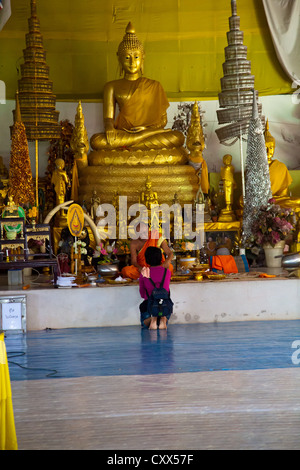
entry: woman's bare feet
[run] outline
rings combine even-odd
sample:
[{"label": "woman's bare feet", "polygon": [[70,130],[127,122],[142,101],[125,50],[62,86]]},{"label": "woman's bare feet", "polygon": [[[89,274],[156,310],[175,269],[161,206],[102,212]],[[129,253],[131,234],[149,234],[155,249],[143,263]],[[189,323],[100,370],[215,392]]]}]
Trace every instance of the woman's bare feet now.
[{"label": "woman's bare feet", "polygon": [[150,324],[149,329],[154,330],[158,329],[157,328],[157,317],[151,317],[151,321]]},{"label": "woman's bare feet", "polygon": [[163,316],[160,318],[159,329],[167,329],[167,318],[164,316]]}]

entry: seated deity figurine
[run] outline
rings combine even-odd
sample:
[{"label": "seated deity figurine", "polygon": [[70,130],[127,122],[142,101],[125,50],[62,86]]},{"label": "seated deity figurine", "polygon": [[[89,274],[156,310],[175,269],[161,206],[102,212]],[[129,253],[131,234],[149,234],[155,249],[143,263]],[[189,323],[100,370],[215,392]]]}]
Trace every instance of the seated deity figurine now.
[{"label": "seated deity figurine", "polygon": [[300,199],[296,198],[290,197],[289,188],[292,182],[292,178],[285,164],[273,158],[275,149],[275,138],[270,134],[268,121],[267,121],[264,135],[269,166],[271,186],[272,195],[280,206],[285,207],[292,208],[298,211],[300,210]]},{"label": "seated deity figurine", "polygon": [[157,205],[158,204],[158,200],[157,193],[153,191],[152,186],[152,184],[149,178],[150,177],[147,177],[145,190],[141,192],[140,202],[146,206],[148,210],[151,210],[151,206],[153,205]]},{"label": "seated deity figurine", "polygon": [[97,191],[95,190],[94,189],[92,194],[91,201],[91,206],[90,211],[91,217],[95,222],[96,218],[96,214],[99,204],[100,206],[101,201],[100,197],[97,195]]},{"label": "seated deity figurine", "polygon": [[[184,135],[180,132],[165,128],[167,121],[167,109],[169,105],[166,95],[160,83],[142,76],[143,71],[144,53],[143,46],[136,36],[134,27],[129,23],[124,37],[119,46],[117,54],[121,68],[124,74],[123,78],[111,81],[105,85],[103,99],[104,133],[99,133],[92,136],[90,142],[91,146],[94,150],[126,148],[141,149],[154,149],[178,147],[184,145]],[[115,109],[118,103],[119,113],[116,118]]]}]

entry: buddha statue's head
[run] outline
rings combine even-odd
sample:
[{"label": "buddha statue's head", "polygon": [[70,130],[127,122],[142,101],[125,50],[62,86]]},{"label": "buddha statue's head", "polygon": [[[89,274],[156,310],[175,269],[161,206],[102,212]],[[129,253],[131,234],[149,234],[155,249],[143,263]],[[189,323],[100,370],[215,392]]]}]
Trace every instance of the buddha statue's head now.
[{"label": "buddha statue's head", "polygon": [[65,163],[63,159],[59,158],[58,157],[55,161],[55,165],[57,170],[63,170],[65,165]]},{"label": "buddha statue's head", "polygon": [[267,119],[265,130],[265,133],[264,133],[266,149],[267,153],[268,161],[269,165],[272,161],[273,155],[274,155],[275,147],[275,140],[274,138],[269,131],[269,123]]},{"label": "buddha statue's head", "polygon": [[152,183],[149,177],[149,175],[146,180],[145,187],[146,187],[146,191],[148,192],[152,190]]},{"label": "buddha statue's head", "polygon": [[121,74],[124,73],[126,78],[134,77],[135,78],[139,73],[143,74],[144,49],[142,44],[137,37],[135,33],[135,30],[131,23],[128,23],[125,34],[122,41],[119,45],[117,53],[121,70]]},{"label": "buddha statue's head", "polygon": [[227,154],[223,156],[223,162],[225,166],[230,166],[232,162],[232,156],[229,154]]}]

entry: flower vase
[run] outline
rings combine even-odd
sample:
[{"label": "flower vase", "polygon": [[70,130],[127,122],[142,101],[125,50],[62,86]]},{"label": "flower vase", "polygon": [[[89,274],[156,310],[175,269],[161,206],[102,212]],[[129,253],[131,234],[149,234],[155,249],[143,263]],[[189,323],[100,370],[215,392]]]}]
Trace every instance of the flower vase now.
[{"label": "flower vase", "polygon": [[[285,241],[281,240],[273,246],[271,244],[267,244],[263,245],[264,253],[265,251],[265,256],[266,266],[270,268],[280,268],[282,264],[282,257],[285,245]],[[276,257],[279,256],[278,258]]]}]

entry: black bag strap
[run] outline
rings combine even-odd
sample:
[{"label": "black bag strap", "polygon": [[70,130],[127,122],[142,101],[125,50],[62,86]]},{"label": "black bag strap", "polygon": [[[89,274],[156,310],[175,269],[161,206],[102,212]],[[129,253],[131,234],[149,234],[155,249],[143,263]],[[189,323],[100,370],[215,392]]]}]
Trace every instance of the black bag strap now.
[{"label": "black bag strap", "polygon": [[166,277],[167,269],[166,267],[164,273],[160,286],[160,288],[162,288]]},{"label": "black bag strap", "polygon": [[[164,268],[164,272],[162,280],[160,284],[160,288],[162,288],[164,283],[167,271],[167,268]],[[154,287],[156,287],[156,285],[152,279],[150,278],[148,278]]]}]

